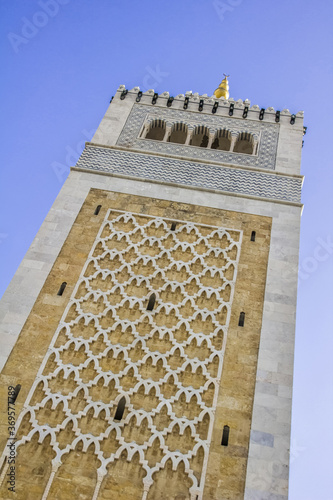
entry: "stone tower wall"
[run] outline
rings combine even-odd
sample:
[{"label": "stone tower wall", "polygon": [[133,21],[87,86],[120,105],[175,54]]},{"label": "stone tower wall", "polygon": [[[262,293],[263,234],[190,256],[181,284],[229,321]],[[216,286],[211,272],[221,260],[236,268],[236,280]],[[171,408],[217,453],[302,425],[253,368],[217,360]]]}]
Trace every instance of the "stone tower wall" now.
[{"label": "stone tower wall", "polygon": [[[178,492],[169,490],[170,497],[179,498],[287,498],[300,204],[302,177],[298,175],[303,127],[301,113],[296,115],[295,125],[290,124],[290,112],[281,113],[280,123],[275,122],[275,110],[266,110],[264,120],[260,121],[257,107],[250,108],[246,119],[241,118],[246,102],[235,102],[233,118],[228,115],[231,102],[220,102],[215,116],[211,110],[214,101],[203,96],[204,106],[201,112],[197,109],[201,99],[192,95],[184,117],[184,96],[177,96],[170,109],[167,104],[168,95],[159,96],[155,105],[150,91],[137,102],[138,88],[119,99],[124,89],[120,88],[90,145],[89,143],[70,175],[0,304],[3,371],[0,398],[7,400],[7,385],[23,384],[16,404],[17,415],[21,414],[21,431],[25,443],[17,448],[27,452],[29,467],[21,469],[22,477],[30,477],[31,498],[39,498],[49,485],[49,498],[56,498],[58,489],[66,485],[68,499],[85,489],[89,498],[109,498],[113,490],[131,497],[143,487],[143,494],[137,498],[160,498],[172,478],[188,489]],[[187,252],[201,260],[194,250],[200,239],[198,227],[219,228],[230,236],[237,253],[224,259],[232,258],[234,278],[222,275],[227,271],[224,264],[220,269],[220,294],[223,280],[228,279],[234,296],[216,298],[215,318],[198,314],[204,309],[199,296],[184,295],[184,290],[170,287],[175,305],[157,290],[157,303],[165,322],[181,316],[187,325],[188,342],[176,357],[184,359],[178,368],[167,348],[181,341],[174,337],[173,326],[156,325],[156,331],[147,332],[141,350],[148,357],[135,360],[137,372],[128,353],[142,334],[134,327],[129,334],[134,338],[115,353],[111,331],[102,325],[99,338],[95,331],[77,339],[74,327],[80,321],[80,315],[106,315],[109,307],[111,322],[117,311],[126,316],[128,309],[143,318],[146,296],[138,296],[113,282],[122,291],[114,305],[104,293],[105,269],[111,271],[116,252],[102,273],[102,280],[93,292],[91,285],[97,276],[84,276],[86,261],[107,241],[95,240],[108,208],[133,224],[144,227],[147,221],[162,217],[165,225],[174,219],[191,231],[195,225],[195,242],[175,241],[182,248],[182,258],[188,258]],[[174,122],[186,121],[186,126],[193,129],[200,123],[213,132],[223,126],[235,134],[249,133],[258,140],[254,155],[243,155],[147,139],[142,134],[147,124],[161,115],[169,128]],[[112,385],[107,363],[120,357],[113,369],[134,370],[138,390],[129,391],[121,437],[118,431],[108,441],[103,434],[114,430],[113,413],[121,395],[120,385]],[[192,327],[213,330],[215,320],[223,332],[222,351],[208,345],[205,358],[190,335],[200,336]],[[196,403],[202,412],[192,418],[191,398],[187,396],[190,381],[199,395],[209,393],[208,386],[214,382],[215,389],[212,406]],[[170,398],[170,410],[158,430],[154,422],[154,404]],[[78,408],[71,409],[66,406],[74,399],[70,385],[73,375],[78,395]],[[221,432],[224,425],[230,425],[230,442],[227,447],[221,446]],[[64,365],[74,365],[62,381],[51,382]],[[94,360],[94,369],[82,383],[80,369]],[[185,400],[176,393],[167,398],[161,389],[184,388]],[[180,412],[193,424],[182,423],[171,405],[185,405]],[[3,444],[7,438],[7,415],[1,417],[1,439]],[[107,394],[109,403],[92,403],[94,397],[102,402],[102,391],[117,389],[117,394]],[[209,422],[205,422],[207,435],[198,433],[195,427],[209,414]],[[152,472],[149,452],[164,465]],[[54,295],[60,281],[68,283],[64,296]],[[245,327],[237,327],[241,309],[247,313]],[[135,242],[123,250],[133,256],[138,249]],[[165,258],[172,267],[174,256],[164,246]],[[103,208],[98,216],[92,216],[92,209],[101,204]],[[157,431],[167,440],[157,448]],[[259,241],[250,242],[249,234],[255,229]],[[103,474],[107,466],[111,472],[111,484]],[[88,346],[104,343],[94,354]],[[154,382],[139,388],[141,380],[152,379]],[[135,487],[123,479],[130,476],[135,478]],[[140,423],[146,434],[141,438],[137,433]],[[174,384],[164,384],[168,374]],[[68,392],[59,398],[56,395],[63,389]],[[163,355],[149,357],[148,353],[158,352]],[[104,440],[105,450],[96,450]],[[220,318],[218,309],[227,307]],[[59,467],[59,457],[63,455],[62,465]],[[196,276],[205,271],[197,269]],[[118,453],[117,460],[109,459]]]},{"label": "stone tower wall", "polygon": [[[244,490],[254,388],[271,226],[269,218],[114,193],[93,189],[89,194],[22,331],[3,373],[3,377],[12,377],[25,359],[25,377],[21,397],[28,396],[19,420],[18,446],[17,498],[26,498],[27,486],[37,500],[49,489],[48,498],[73,498],[91,498],[95,489],[97,498],[109,498],[109,490],[120,498],[141,498],[145,490],[150,498],[171,498],[175,495],[185,495],[178,498],[225,498],[229,495],[242,495]],[[124,395],[126,399],[126,409],[121,423],[114,420],[117,404]],[[231,427],[229,448],[221,446],[222,429],[227,423]],[[154,311],[146,311],[148,299],[154,291],[157,295]],[[246,310],[245,327],[238,327],[239,312]],[[55,294],[64,279],[67,284],[63,297]],[[40,344],[38,355],[32,363],[35,346],[34,337]],[[1,492],[3,498],[11,498],[4,483]],[[99,216],[91,216],[99,203],[102,207]],[[174,485],[174,492],[165,489],[170,479]],[[257,235],[255,243],[250,240],[254,228]],[[171,223],[177,221],[177,227],[171,231]],[[85,481],[88,466],[90,482]],[[40,326],[40,317],[48,319]],[[217,484],[215,473],[222,477]]]}]

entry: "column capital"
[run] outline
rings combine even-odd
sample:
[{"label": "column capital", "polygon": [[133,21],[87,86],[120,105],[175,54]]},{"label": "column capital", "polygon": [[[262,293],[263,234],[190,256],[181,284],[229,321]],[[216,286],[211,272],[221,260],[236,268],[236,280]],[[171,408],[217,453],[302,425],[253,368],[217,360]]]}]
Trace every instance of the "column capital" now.
[{"label": "column capital", "polygon": [[214,129],[210,129],[209,132],[209,137],[208,141],[207,148],[210,149],[212,145],[212,143],[216,134],[216,130]]},{"label": "column capital", "polygon": [[193,135],[194,130],[194,126],[190,125],[189,127],[188,125],[188,133],[185,143],[185,145],[189,145]]},{"label": "column capital", "polygon": [[231,132],[231,137],[230,150],[228,151],[233,152],[235,144],[236,144],[237,138],[239,134],[234,132]]},{"label": "column capital", "polygon": [[165,133],[163,139],[162,143],[163,142],[167,142],[169,137],[170,137],[171,134],[172,124],[168,122],[166,124],[166,128]]}]

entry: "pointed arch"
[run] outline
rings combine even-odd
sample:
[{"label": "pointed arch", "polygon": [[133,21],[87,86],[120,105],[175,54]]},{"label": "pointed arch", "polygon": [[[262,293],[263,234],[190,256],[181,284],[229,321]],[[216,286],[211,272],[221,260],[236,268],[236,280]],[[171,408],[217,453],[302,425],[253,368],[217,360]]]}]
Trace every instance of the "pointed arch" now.
[{"label": "pointed arch", "polygon": [[253,154],[254,143],[254,139],[253,135],[247,132],[241,132],[238,136],[233,151],[238,153],[247,154]]},{"label": "pointed arch", "polygon": [[125,410],[126,402],[125,396],[123,396],[119,401],[117,407],[114,418],[114,420],[121,421],[122,418]]},{"label": "pointed arch", "polygon": [[154,308],[156,300],[156,294],[154,293],[152,293],[149,298],[147,307],[147,311],[152,311]]},{"label": "pointed arch", "polygon": [[162,141],[165,135],[166,129],[166,124],[165,120],[158,119],[154,119],[151,123],[147,133],[146,134],[145,138],[148,139]]},{"label": "pointed arch", "polygon": [[185,123],[181,122],[177,122],[172,125],[172,126],[170,135],[168,141],[169,142],[181,144],[185,144],[187,138],[188,132],[188,127]]},{"label": "pointed arch", "polygon": [[215,134],[211,147],[213,149],[221,150],[225,151],[229,151],[231,146],[231,139],[232,137],[230,131],[226,129],[219,129]]},{"label": "pointed arch", "polygon": [[190,144],[193,146],[202,147],[207,147],[209,139],[209,131],[208,127],[201,125],[202,126],[197,126],[194,130]]}]

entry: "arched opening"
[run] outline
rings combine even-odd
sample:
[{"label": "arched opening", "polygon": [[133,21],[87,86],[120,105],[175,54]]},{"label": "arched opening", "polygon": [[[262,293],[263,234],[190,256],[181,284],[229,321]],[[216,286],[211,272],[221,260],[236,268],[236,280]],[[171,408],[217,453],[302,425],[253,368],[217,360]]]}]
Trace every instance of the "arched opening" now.
[{"label": "arched opening", "polygon": [[229,432],[230,429],[228,425],[225,425],[223,429],[223,431],[221,443],[222,446],[228,446]]},{"label": "arched opening", "polygon": [[245,154],[253,154],[253,149],[254,143],[253,136],[247,132],[243,132],[238,135],[238,137],[236,143],[234,147],[234,152]]},{"label": "arched opening", "polygon": [[172,125],[171,132],[168,142],[171,142],[181,144],[185,144],[187,137],[188,133],[188,129],[187,125],[181,122],[178,122]]},{"label": "arched opening", "polygon": [[62,296],[63,293],[67,285],[67,283],[65,282],[63,282],[60,287],[57,294],[58,296]]},{"label": "arched opening", "polygon": [[116,411],[114,418],[114,420],[120,421],[122,418],[124,413],[126,402],[126,400],[124,396],[123,396],[118,403]]},{"label": "arched opening", "polygon": [[213,149],[228,151],[230,150],[231,142],[231,134],[228,130],[224,129],[219,129],[216,133],[213,141],[211,147]]},{"label": "arched opening", "polygon": [[171,230],[174,231],[176,230],[177,222],[172,222],[171,225]]},{"label": "arched opening", "polygon": [[243,312],[241,312],[239,317],[239,321],[238,326],[242,327],[244,326],[245,318],[245,313]]},{"label": "arched opening", "polygon": [[159,119],[155,119],[151,124],[145,138],[148,139],[157,140],[162,141],[164,137],[166,130],[166,124],[164,120]]},{"label": "arched opening", "polygon": [[148,311],[152,311],[154,307],[156,299],[156,294],[154,293],[153,292],[149,298],[148,305],[147,304],[147,309]]},{"label": "arched opening", "polygon": [[94,215],[98,215],[102,206],[100,205],[98,205],[95,210]]},{"label": "arched opening", "polygon": [[256,233],[257,232],[253,231],[251,233],[251,241],[254,242],[256,237]]},{"label": "arched opening", "polygon": [[209,139],[209,129],[205,126],[199,126],[195,128],[195,129],[192,136],[191,143],[189,143],[193,146],[202,147],[207,147]]}]

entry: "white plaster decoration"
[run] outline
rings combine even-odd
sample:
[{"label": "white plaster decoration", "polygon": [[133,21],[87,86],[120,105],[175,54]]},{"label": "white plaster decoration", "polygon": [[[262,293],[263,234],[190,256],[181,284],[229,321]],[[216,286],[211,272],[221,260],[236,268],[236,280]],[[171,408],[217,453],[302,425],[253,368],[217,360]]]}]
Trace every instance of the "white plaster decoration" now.
[{"label": "white plaster decoration", "polygon": [[[244,499],[248,500],[270,498],[275,495],[278,488],[286,491],[283,500],[287,500],[287,489],[276,468],[283,467],[287,478],[289,466],[289,458],[281,447],[281,438],[289,444],[290,438],[290,426],[292,379],[291,371],[294,343],[295,315],[286,315],[277,309],[272,319],[272,311],[277,307],[276,300],[282,300],[296,308],[297,274],[297,263],[301,207],[266,200],[245,198],[241,196],[164,184],[135,179],[112,175],[96,175],[95,171],[87,167],[81,171],[72,170],[7,291],[0,302],[1,330],[0,334],[1,348],[1,362],[4,363],[21,330],[53,264],[76,218],[83,203],[91,188],[138,195],[235,211],[272,217],[272,228],[260,346],[258,357],[258,367],[251,430],[271,433],[274,437],[274,448],[263,446],[250,440],[247,474]],[[262,382],[278,386],[278,394],[268,408],[262,397]],[[268,469],[264,482],[258,483],[258,471],[262,467],[262,456],[267,456]],[[32,260],[44,263],[40,271],[24,263]],[[280,368],[288,352],[288,373],[281,372]],[[97,161],[98,165],[108,164],[107,160],[102,162],[92,155],[92,162]],[[13,322],[12,317],[17,316],[18,306],[22,313],[17,321]],[[57,238],[54,238],[54,226],[56,222]],[[130,162],[130,154],[125,161]],[[279,427],[281,421],[286,424]]]},{"label": "white plaster decoration", "polygon": [[[190,490],[191,498],[203,499],[204,480],[222,369],[242,238],[242,231],[126,212],[110,209],[107,213],[32,387],[17,423],[18,428],[24,416],[29,413],[32,430],[17,443],[17,447],[30,441],[37,432],[41,443],[50,434],[52,447],[56,455],[53,461],[52,473],[42,498],[46,498],[56,471],[62,462],[62,457],[82,441],[84,452],[94,442],[96,455],[102,464],[97,472],[98,478],[94,495],[96,499],[109,463],[119,458],[125,449],[129,460],[138,451],[139,461],[146,473],[144,480],[144,499],[152,485],[154,472],[162,469],[170,458],[174,469],[183,461],[186,475],[193,481]],[[185,452],[168,449],[167,438],[178,424],[181,436],[185,431],[190,431],[194,446]],[[151,436],[142,444],[124,440],[123,431],[132,418],[136,418],[136,426],[146,426]],[[106,428],[98,435],[81,431],[81,423],[91,410],[95,419],[102,413]],[[106,388],[110,383],[114,383],[118,396],[107,403],[93,398],[90,391],[98,384]],[[47,406],[54,410],[62,403],[64,408],[58,424],[39,423],[39,412]],[[140,391],[147,396],[152,390],[159,402],[150,410],[135,407],[132,398]],[[133,296],[127,291],[134,285],[157,293],[154,311],[147,311],[147,296]],[[150,467],[144,455],[157,438],[164,456],[154,467]],[[114,429],[119,448],[107,457],[100,447]],[[75,438],[64,447],[59,446],[58,434],[72,421]],[[200,481],[198,481],[191,466],[191,461],[200,449],[205,453]],[[122,421],[113,420],[117,404],[124,395],[126,399],[126,412]],[[168,426],[163,429],[157,427],[154,418],[164,407],[168,416]],[[152,338],[169,341],[170,345],[167,350],[152,350]],[[72,410],[70,402],[82,392],[84,408],[76,412]],[[63,360],[67,352],[80,353],[85,358],[76,364]],[[119,328],[130,339],[112,343],[112,334]],[[172,377],[176,392],[168,398],[164,393],[163,385],[170,383]],[[209,308],[197,305],[203,297],[214,299],[217,305]],[[136,382],[129,388],[123,388],[124,381],[131,369]],[[36,389],[42,386],[44,395],[35,405],[31,401]],[[83,381],[83,373],[91,366],[95,375],[87,381]],[[173,325],[166,326],[159,320],[162,316],[175,318]],[[189,349],[194,347],[198,355],[205,347],[208,355],[191,357]],[[62,391],[65,382],[71,378],[75,384],[72,390]],[[113,359],[122,361],[115,372],[108,368]],[[198,430],[207,417],[209,424],[206,433]],[[93,329],[91,336],[83,335],[82,330],[90,325]],[[183,329],[186,334],[183,340],[178,339],[176,333]],[[194,414],[183,409],[192,403]],[[204,329],[207,321],[214,326],[210,331]],[[179,412],[176,407],[182,400],[186,401]],[[170,299],[177,292],[180,298],[178,302]],[[196,375],[200,374],[201,383],[193,383]],[[210,263],[212,259],[221,259],[220,265]],[[225,321],[219,320],[221,311],[225,311]],[[183,308],[190,305],[190,313],[184,314]],[[146,376],[144,370],[147,364],[152,367]],[[171,230],[171,222],[177,222],[176,230]],[[230,292],[229,297],[225,297],[226,286]],[[147,330],[141,329],[142,325],[151,325]],[[100,341],[100,352],[94,347]],[[160,285],[155,285],[158,277],[161,281]]]}]

